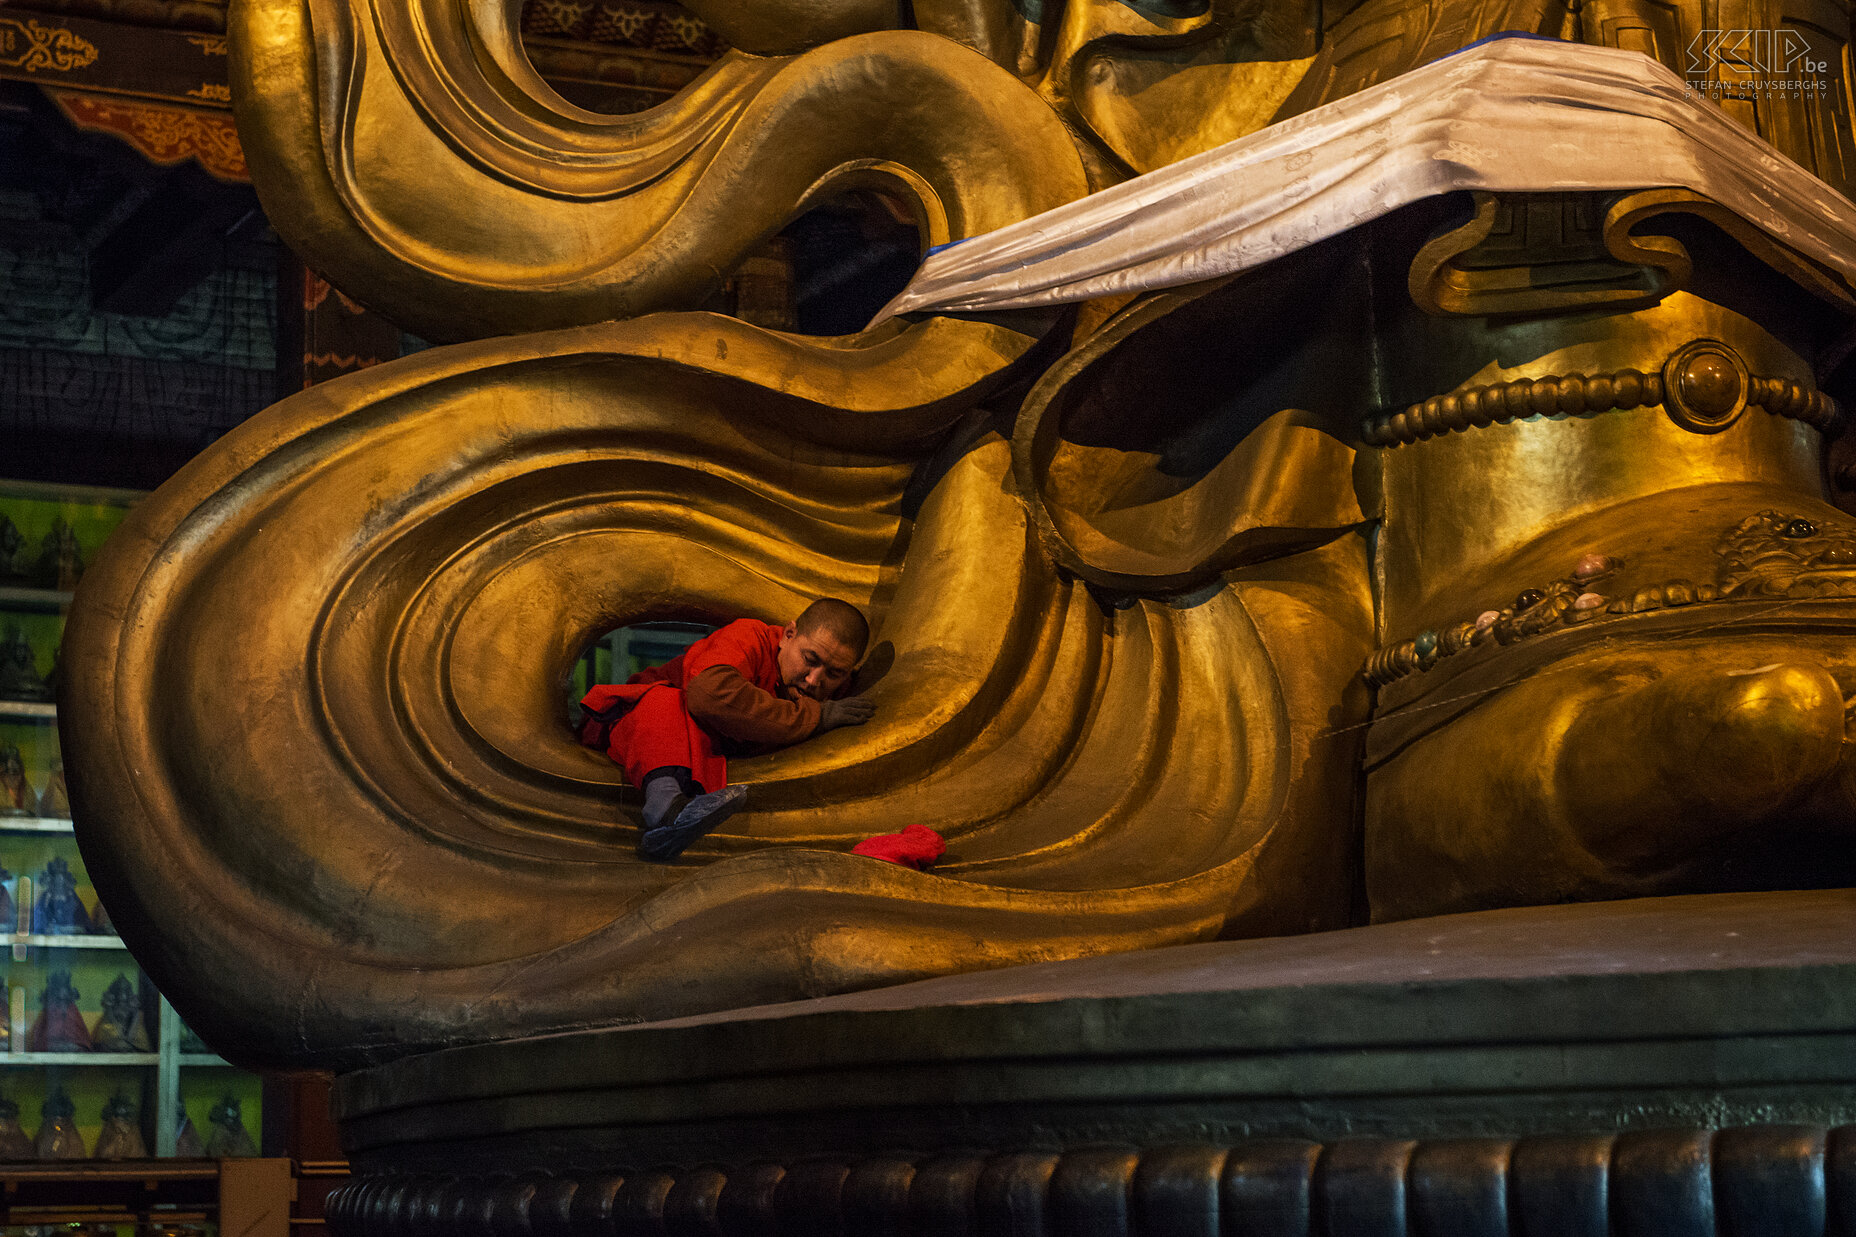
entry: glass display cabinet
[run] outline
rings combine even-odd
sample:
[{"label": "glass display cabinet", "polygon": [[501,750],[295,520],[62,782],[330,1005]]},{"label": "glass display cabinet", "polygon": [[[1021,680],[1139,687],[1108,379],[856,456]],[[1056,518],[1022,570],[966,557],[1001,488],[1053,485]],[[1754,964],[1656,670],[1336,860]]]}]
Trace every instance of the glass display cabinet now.
[{"label": "glass display cabinet", "polygon": [[257,1156],[261,1079],[227,1064],[190,1033],[127,952],[90,884],[73,833],[60,753],[56,703],[59,645],[73,589],[105,538],[122,521],[139,494],[0,480],[0,866],[0,950],[6,994],[0,1021],[0,1164],[22,1161]]}]

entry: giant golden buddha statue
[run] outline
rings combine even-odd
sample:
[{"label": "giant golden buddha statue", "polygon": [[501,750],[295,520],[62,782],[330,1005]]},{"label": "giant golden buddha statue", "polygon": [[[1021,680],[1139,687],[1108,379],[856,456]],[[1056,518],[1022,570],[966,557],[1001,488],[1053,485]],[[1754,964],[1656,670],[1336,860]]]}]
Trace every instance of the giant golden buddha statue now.
[{"label": "giant golden buddha statue", "polygon": [[[1793,32],[1822,89],[1761,94],[1763,65],[1691,60],[1703,6],[1620,3],[1241,5],[1225,0],[689,0],[734,49],[672,102],[640,115],[598,116],[563,101],[525,63],[514,0],[234,0],[230,25],[239,131],[269,217],[314,267],[411,330],[456,342],[289,397],[214,446],[142,506],[85,578],[64,648],[65,740],[85,856],[116,921],[189,1022],[252,1060],[345,1067],[426,1047],[751,1005],[1004,965],[1464,910],[1663,893],[1850,883],[1856,776],[1845,705],[1856,692],[1856,534],[1834,445],[1856,314],[1846,7],[1753,4],[1741,25]],[[574,741],[561,685],[590,639],[642,619],[787,616],[819,594],[854,599],[876,620],[875,722],[734,765],[752,806],[671,866],[638,862],[616,770]],[[1047,293],[909,302],[862,334],[821,339],[690,309],[794,215],[837,193],[876,188],[913,211],[930,262],[979,264],[989,237],[1043,236],[1000,279],[1074,259],[1066,212],[1127,200],[1126,219],[1170,220],[1144,185],[1278,152],[1284,180],[1258,162],[1169,198],[1200,210],[1304,211],[1222,265],[1181,257],[1157,275],[1052,276]],[[1568,91],[1561,115],[1611,116],[1578,90],[1638,91],[1639,112],[1558,150],[1550,127],[1427,158],[1424,184],[1386,174],[1470,93],[1524,72]],[[947,836],[948,859],[924,874],[846,854],[856,840],[915,821]],[[1566,40],[1440,57],[1512,30]]]}]

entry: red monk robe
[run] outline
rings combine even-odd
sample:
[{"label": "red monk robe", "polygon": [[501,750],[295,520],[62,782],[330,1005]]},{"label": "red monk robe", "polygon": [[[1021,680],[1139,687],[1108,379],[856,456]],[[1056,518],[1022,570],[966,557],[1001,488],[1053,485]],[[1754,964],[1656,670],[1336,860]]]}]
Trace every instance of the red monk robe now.
[{"label": "red monk robe", "polygon": [[595,686],[580,702],[588,714],[579,734],[584,745],[605,749],[634,787],[643,787],[646,773],[677,765],[688,769],[704,793],[717,791],[727,785],[726,754],[748,755],[793,744],[810,737],[819,727],[821,702],[781,685],[777,653],[786,636],[784,626],[740,618],[702,639],[667,664],[635,674],[624,684]]}]

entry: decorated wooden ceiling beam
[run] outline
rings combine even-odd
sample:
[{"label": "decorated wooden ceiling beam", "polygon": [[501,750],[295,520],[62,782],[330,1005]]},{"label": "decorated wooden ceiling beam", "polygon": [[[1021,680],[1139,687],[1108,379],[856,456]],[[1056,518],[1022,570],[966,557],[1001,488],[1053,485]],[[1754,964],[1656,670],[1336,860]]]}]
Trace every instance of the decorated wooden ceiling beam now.
[{"label": "decorated wooden ceiling beam", "polygon": [[[229,106],[225,68],[224,4],[210,0],[156,0],[129,11],[106,0],[35,0],[29,8],[0,3],[0,76],[184,103]],[[572,85],[597,84],[666,98],[699,75],[726,47],[708,27],[682,6],[660,0],[538,0],[524,8],[523,42],[543,78]]]},{"label": "decorated wooden ceiling beam", "polygon": [[0,8],[0,78],[28,80],[50,88],[124,95],[198,107],[229,108],[225,36],[218,33],[142,26],[61,14],[37,13],[10,7]]}]

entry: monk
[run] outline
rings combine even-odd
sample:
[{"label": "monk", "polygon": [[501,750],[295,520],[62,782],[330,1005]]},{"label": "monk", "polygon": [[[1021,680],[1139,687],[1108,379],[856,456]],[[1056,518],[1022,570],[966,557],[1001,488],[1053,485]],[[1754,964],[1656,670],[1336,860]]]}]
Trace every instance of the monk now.
[{"label": "monk", "polygon": [[737,619],[692,645],[670,663],[634,674],[625,684],[596,686],[583,699],[582,743],[603,750],[623,768],[628,782],[644,791],[644,829],[637,847],[642,858],[669,861],[744,806],[748,787],[727,784],[727,755],[758,755],[839,727],[866,723],[874,714],[874,705],[861,695],[840,699],[866,649],[869,624],[857,607],[832,597],[814,601],[786,627],[751,619]]}]

